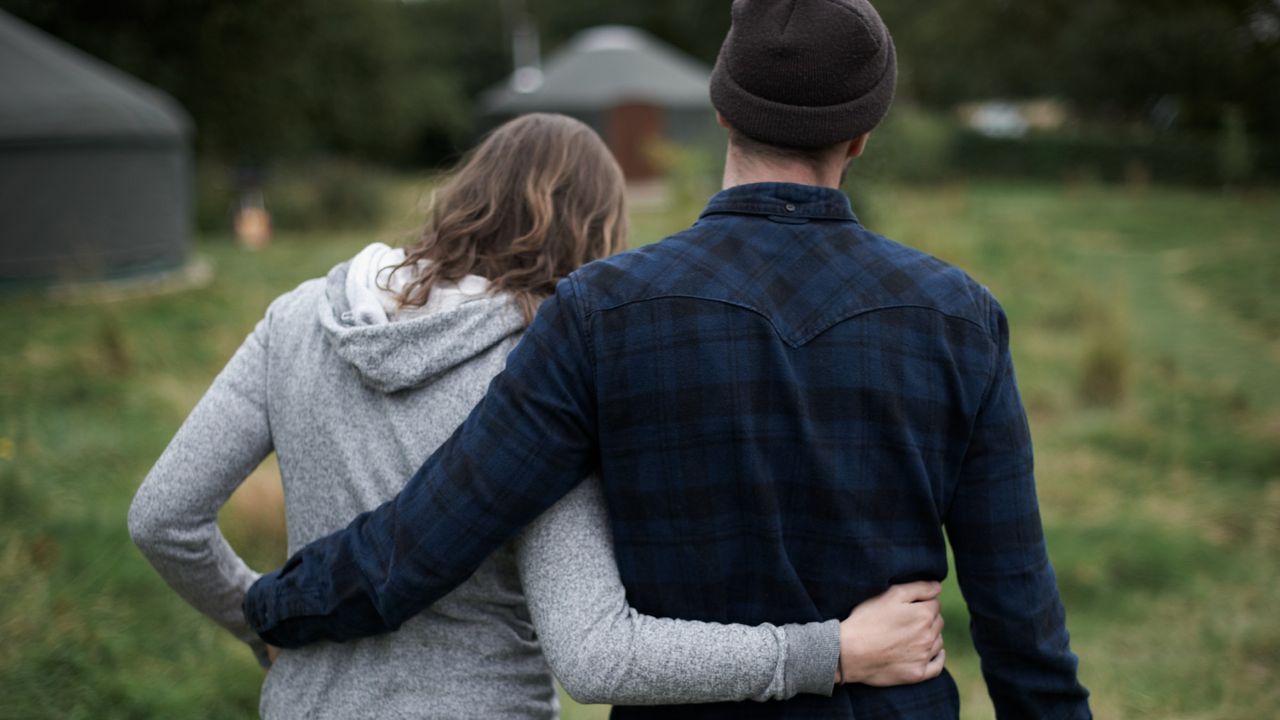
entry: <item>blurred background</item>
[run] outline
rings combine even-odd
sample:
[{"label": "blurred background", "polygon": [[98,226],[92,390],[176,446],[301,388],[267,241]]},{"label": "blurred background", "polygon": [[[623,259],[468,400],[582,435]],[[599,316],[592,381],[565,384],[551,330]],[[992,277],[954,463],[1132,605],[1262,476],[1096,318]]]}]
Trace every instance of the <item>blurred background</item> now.
[{"label": "blurred background", "polygon": [[[262,673],[247,651],[170,593],[129,542],[123,518],[133,491],[198,398],[274,297],[377,240],[403,244],[415,238],[434,179],[488,128],[522,111],[549,110],[577,115],[604,135],[629,177],[634,244],[649,243],[690,224],[719,183],[724,141],[706,99],[706,80],[729,21],[729,0],[112,0],[0,0],[0,718],[253,717]],[[1013,351],[1036,442],[1042,511],[1082,673],[1099,718],[1271,718],[1280,706],[1280,118],[1280,0],[876,0],[898,43],[902,78],[895,106],[845,187],[864,225],[963,267],[1000,297],[1011,318]],[[246,482],[221,517],[230,540],[260,570],[285,558],[278,470],[270,459]],[[960,593],[950,584],[945,596],[949,668],[963,691],[965,717],[991,717]],[[566,705],[566,719],[604,717],[607,708]]]}]

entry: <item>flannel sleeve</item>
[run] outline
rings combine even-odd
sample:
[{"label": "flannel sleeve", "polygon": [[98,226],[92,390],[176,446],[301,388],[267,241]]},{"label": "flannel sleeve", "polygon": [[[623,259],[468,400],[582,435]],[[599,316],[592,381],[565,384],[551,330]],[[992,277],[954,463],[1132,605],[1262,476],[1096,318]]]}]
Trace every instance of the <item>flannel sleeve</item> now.
[{"label": "flannel sleeve", "polygon": [[946,517],[947,533],[953,549],[958,580],[970,613],[972,639],[981,657],[984,677],[998,718],[1089,718],[1088,693],[1077,679],[1077,658],[1070,649],[1064,610],[1046,548],[1036,495],[1031,437],[1025,412],[1019,395],[1009,348],[1007,319],[993,299],[990,322],[995,358],[988,388],[974,426],[956,490]]},{"label": "flannel sleeve", "polygon": [[521,342],[508,358],[506,369],[492,381],[486,395],[459,429],[427,460],[394,499],[359,516],[344,529],[313,542],[292,556],[281,569],[263,576],[251,587],[244,604],[246,619],[265,641],[283,647],[298,647],[319,640],[343,641],[392,631],[468,578],[486,557],[572,489],[598,465],[593,370],[573,278],[560,282],[554,296],[545,301]]}]

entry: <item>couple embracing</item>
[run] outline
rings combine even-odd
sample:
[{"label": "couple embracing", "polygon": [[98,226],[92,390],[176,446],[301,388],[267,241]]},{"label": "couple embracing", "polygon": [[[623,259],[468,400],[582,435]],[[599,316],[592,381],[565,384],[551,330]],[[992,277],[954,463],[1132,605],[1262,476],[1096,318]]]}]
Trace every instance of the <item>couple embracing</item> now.
[{"label": "couple embracing", "polygon": [[[251,646],[268,671],[260,708],[266,718],[551,718],[558,712],[552,674],[578,700],[615,704],[614,717],[956,718],[958,693],[944,666],[937,584],[947,574],[946,531],[996,713],[1007,718],[1089,718],[1040,524],[1027,425],[1011,367],[1006,316],[990,294],[961,271],[864,229],[838,186],[889,107],[897,76],[890,33],[867,0],[735,0],[732,26],[713,73],[711,97],[729,137],[724,183],[692,228],[628,253],[622,174],[597,134],[563,115],[527,115],[492,131],[443,184],[419,242],[402,250],[377,244],[276,300],[188,418],[139,490],[129,515],[130,533],[175,591]],[[216,529],[217,511],[243,479],[273,450],[280,460],[291,557],[280,570],[259,577],[237,557]]]}]

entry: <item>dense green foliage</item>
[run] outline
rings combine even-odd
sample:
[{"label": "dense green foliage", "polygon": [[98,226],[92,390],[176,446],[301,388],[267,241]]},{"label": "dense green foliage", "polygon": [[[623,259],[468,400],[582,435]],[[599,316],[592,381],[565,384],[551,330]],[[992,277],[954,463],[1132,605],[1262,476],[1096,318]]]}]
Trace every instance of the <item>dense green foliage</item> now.
[{"label": "dense green foliage", "polygon": [[[196,117],[202,154],[232,161],[259,161],[301,153],[343,154],[402,164],[442,161],[469,144],[484,124],[474,121],[475,97],[511,70],[508,30],[523,6],[541,29],[544,54],[583,28],[606,23],[637,24],[710,64],[729,25],[729,0],[636,0],[604,3],[593,0],[241,0],[58,0],[0,0],[0,6],[174,94]],[[1070,101],[1081,116],[1110,130],[1123,125],[1147,127],[1158,102],[1172,128],[1212,135],[1236,119],[1242,132],[1275,140],[1280,132],[1280,4],[1273,0],[1047,0],[1020,3],[1004,0],[876,0],[896,38],[902,69],[902,97],[939,111],[965,99],[1000,97],[1056,97]]]},{"label": "dense green foliage", "polygon": [[1223,106],[1236,105],[1246,108],[1252,131],[1274,135],[1280,127],[1280,94],[1275,91],[1280,72],[1280,3],[1268,0],[1039,0],[1030,3],[1001,0],[876,0],[898,40],[907,71],[907,86],[915,97],[934,105],[978,97],[1061,97],[1071,100],[1087,114],[1112,119],[1142,119],[1160,97],[1171,96],[1182,106],[1181,126],[1205,131],[1219,126]]},{"label": "dense green foliage", "polygon": [[134,0],[105,3],[88,0],[65,0],[55,3],[27,0],[5,0],[1,6],[91,53],[170,92],[189,110],[196,122],[201,153],[231,160],[253,162],[317,150],[391,160],[436,137],[454,138],[469,129],[468,100],[458,83],[454,56],[431,55],[433,46],[407,26],[400,3],[363,0],[185,0],[177,2]]},{"label": "dense green foliage", "polygon": [[[872,227],[965,267],[999,296],[1010,315],[1014,356],[1037,444],[1040,501],[1076,648],[1099,717],[1226,719],[1269,717],[1280,704],[1280,624],[1274,614],[1280,574],[1280,306],[1276,301],[1280,199],[1272,192],[1249,195],[1197,194],[1136,187],[941,184],[925,190],[863,182],[853,198],[861,216],[872,205]],[[256,255],[214,236],[197,246],[218,268],[209,286],[159,297],[53,305],[45,296],[0,299],[0,719],[202,717],[253,717],[261,674],[246,650],[183,604],[153,573],[127,539],[124,518],[131,493],[190,408],[275,295],[324,270],[373,238],[398,239],[418,222],[408,210],[420,194],[408,188],[387,198],[402,214],[380,231],[284,236]],[[961,686],[967,719],[990,716],[960,597],[950,583],[944,596],[950,669]],[[284,556],[279,523],[253,502],[234,505],[221,518],[232,543],[258,568],[272,567]],[[690,222],[692,206],[678,212],[636,212],[637,242],[649,242]],[[600,710],[570,707],[566,718],[598,717]]]},{"label": "dense green foliage", "polygon": [[[952,130],[946,152],[934,158],[934,162],[948,168],[952,176],[1023,177],[1054,181],[1100,180],[1105,182],[1142,184],[1154,181],[1166,184],[1217,186],[1253,181],[1280,181],[1280,144],[1264,144],[1248,141],[1241,133],[1227,139],[1186,133],[1157,136],[1091,132],[1035,133],[1020,139],[990,138],[973,131]],[[897,174],[899,169],[891,164],[885,171]]]},{"label": "dense green foliage", "polygon": [[[335,230],[366,227],[384,215],[389,174],[386,170],[362,163],[325,158],[305,158],[278,163],[262,179],[262,192],[268,199],[273,229],[278,231]],[[217,233],[230,231],[240,198],[234,171],[217,163],[207,162],[199,165],[196,181],[196,224],[199,231]]]}]

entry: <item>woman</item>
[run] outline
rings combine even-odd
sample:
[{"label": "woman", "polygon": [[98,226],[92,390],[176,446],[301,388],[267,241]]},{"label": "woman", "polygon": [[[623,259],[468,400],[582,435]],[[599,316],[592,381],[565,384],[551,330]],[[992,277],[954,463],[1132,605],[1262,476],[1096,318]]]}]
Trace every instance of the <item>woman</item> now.
[{"label": "woman", "polygon": [[804,691],[830,693],[840,629],[833,622],[780,627],[716,625],[645,617],[628,608],[613,556],[598,483],[590,480],[532,525],[519,540],[490,557],[467,582],[391,635],[286,652],[274,661],[240,615],[242,596],[257,576],[233,552],[216,528],[217,512],[237,486],[273,449],[281,466],[291,552],[392,497],[409,474],[464,420],[541,302],[572,269],[625,247],[626,227],[622,174],[599,137],[580,122],[558,115],[529,115],[497,128],[442,187],[421,240],[406,252],[378,244],[276,300],[184,424],[139,489],[129,515],[130,531],[141,550],[175,591],[251,646],[269,672],[259,706],[264,717],[554,717],[558,705],[543,651],[566,688],[582,700],[663,703],[782,698]]}]

